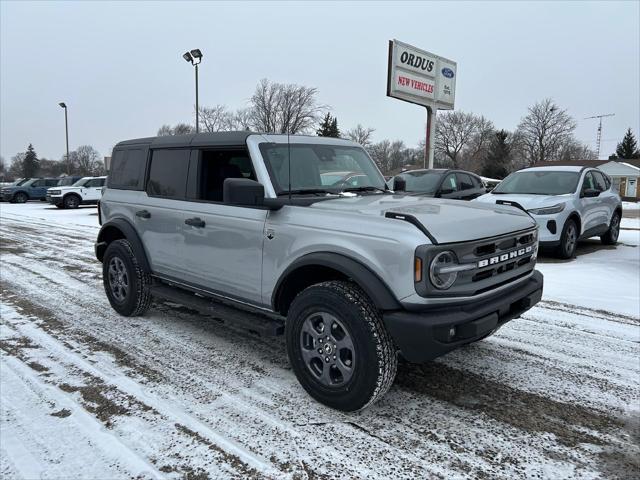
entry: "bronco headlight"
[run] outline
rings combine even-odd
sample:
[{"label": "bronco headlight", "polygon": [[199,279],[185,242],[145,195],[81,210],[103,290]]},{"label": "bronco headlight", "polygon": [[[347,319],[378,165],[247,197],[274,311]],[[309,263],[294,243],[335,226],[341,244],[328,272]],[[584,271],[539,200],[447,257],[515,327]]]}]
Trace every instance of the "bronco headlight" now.
[{"label": "bronco headlight", "polygon": [[48,190],[48,194],[51,195],[59,195],[61,194],[61,190]]},{"label": "bronco headlight", "polygon": [[533,209],[528,210],[528,212],[534,215],[548,215],[558,213],[564,210],[565,206],[565,203],[560,203],[555,205],[548,207]]},{"label": "bronco headlight", "polygon": [[432,261],[429,268],[429,275],[432,285],[438,289],[444,290],[450,288],[456,280],[459,269],[458,259],[452,251],[444,251],[437,254]]}]

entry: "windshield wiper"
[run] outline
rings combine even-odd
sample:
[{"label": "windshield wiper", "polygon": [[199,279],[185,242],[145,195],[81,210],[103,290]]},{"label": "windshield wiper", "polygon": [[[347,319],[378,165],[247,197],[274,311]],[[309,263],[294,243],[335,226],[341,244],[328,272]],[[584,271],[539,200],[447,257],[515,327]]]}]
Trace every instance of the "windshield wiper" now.
[{"label": "windshield wiper", "polygon": [[336,194],[336,192],[331,191],[324,189],[315,189],[309,188],[311,189],[295,189],[282,191],[277,194],[279,196],[285,196],[291,194],[293,195],[298,194]]},{"label": "windshield wiper", "polygon": [[360,187],[353,187],[347,188],[342,190],[342,192],[358,192],[373,191],[377,191],[385,193],[389,191],[389,190],[383,188],[371,186],[362,186]]}]

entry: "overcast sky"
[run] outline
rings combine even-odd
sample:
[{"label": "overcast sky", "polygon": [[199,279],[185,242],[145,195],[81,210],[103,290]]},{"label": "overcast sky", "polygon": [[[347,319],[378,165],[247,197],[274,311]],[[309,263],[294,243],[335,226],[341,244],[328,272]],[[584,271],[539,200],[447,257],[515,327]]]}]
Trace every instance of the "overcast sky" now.
[{"label": "overcast sky", "polygon": [[577,137],[595,147],[597,121],[582,118],[596,114],[616,113],[603,121],[603,157],[611,153],[629,126],[637,135],[640,128],[640,2],[482,2],[410,3],[374,2],[304,4],[185,2],[0,2],[1,155],[7,160],[33,143],[40,157],[59,158],[64,154],[64,114],[57,102],[65,101],[69,107],[70,148],[89,143],[106,156],[119,140],[154,135],[162,123],[193,122],[194,98],[194,71],[180,56],[188,49],[200,48],[204,55],[200,71],[200,105],[225,104],[232,108],[245,107],[260,78],[318,87],[320,102],[330,106],[343,131],[359,123],[376,128],[374,139],[401,139],[413,147],[424,134],[424,108],[386,97],[387,41],[394,38],[457,61],[456,109],[485,115],[499,128],[513,130],[530,104],[549,96],[578,120]]}]

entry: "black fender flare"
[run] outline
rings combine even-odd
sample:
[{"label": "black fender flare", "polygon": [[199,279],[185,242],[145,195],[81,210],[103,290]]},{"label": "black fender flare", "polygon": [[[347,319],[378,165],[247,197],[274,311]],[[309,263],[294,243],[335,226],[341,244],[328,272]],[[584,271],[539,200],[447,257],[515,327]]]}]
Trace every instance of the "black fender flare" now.
[{"label": "black fender flare", "polygon": [[316,252],[302,256],[290,264],[281,275],[277,282],[272,294],[271,303],[274,311],[279,311],[282,291],[290,274],[302,267],[311,266],[317,266],[326,267],[336,271],[353,280],[369,297],[379,310],[396,310],[402,308],[395,296],[381,278],[370,269],[358,261],[341,254],[330,252]]},{"label": "black fender flare", "polygon": [[116,218],[103,224],[99,232],[95,247],[96,258],[102,262],[107,246],[111,241],[124,238],[129,242],[140,265],[146,272],[151,273],[150,265],[140,237],[134,226],[127,220],[123,218]]}]

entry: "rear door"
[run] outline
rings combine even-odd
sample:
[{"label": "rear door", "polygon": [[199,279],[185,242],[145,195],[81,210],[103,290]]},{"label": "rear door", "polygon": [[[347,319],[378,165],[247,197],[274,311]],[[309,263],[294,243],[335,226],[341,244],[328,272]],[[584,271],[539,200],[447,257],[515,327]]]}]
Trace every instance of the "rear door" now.
[{"label": "rear door", "polygon": [[596,181],[592,171],[587,171],[583,179],[583,180],[580,192],[580,198],[582,222],[582,234],[598,226],[602,223],[602,215],[600,201],[599,197],[586,197],[584,193],[588,190],[598,190]]},{"label": "rear door", "polygon": [[459,198],[457,177],[455,173],[451,173],[446,175],[441,185],[437,196],[442,198],[455,199]]},{"label": "rear door", "polygon": [[593,169],[592,173],[596,184],[596,188],[601,192],[598,198],[600,200],[598,210],[598,221],[602,224],[608,226],[615,210],[618,204],[618,199],[614,192],[611,189],[611,184],[602,172]]},{"label": "rear door", "polygon": [[225,178],[256,178],[251,159],[245,148],[217,148],[211,149],[194,150],[192,155],[187,193],[189,200],[180,213],[181,227],[184,233],[183,269],[185,277],[190,283],[198,285],[209,291],[233,298],[245,299],[256,305],[262,305],[262,254],[265,222],[268,210],[231,205],[223,203],[223,187]]},{"label": "rear door", "polygon": [[153,149],[150,156],[146,185],[146,195],[142,195],[133,213],[136,227],[146,249],[149,262],[154,273],[167,277],[183,280],[185,275],[184,252],[184,217],[183,212],[187,205],[185,199],[190,150],[183,148]]},{"label": "rear door", "polygon": [[456,198],[463,200],[471,200],[478,197],[482,194],[479,189],[473,181],[473,177],[469,174],[461,172],[457,172],[456,175],[458,187],[458,194]]}]

